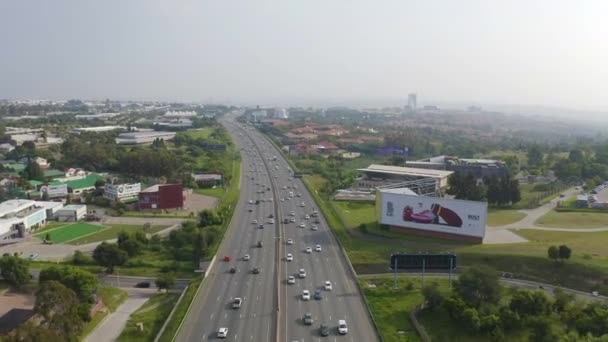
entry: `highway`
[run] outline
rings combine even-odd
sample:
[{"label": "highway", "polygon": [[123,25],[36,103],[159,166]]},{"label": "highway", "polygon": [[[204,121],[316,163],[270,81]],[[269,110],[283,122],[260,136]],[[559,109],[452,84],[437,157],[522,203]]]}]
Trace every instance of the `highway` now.
[{"label": "highway", "polygon": [[[304,218],[318,209],[300,180],[294,179],[287,163],[269,142],[252,128],[236,123],[232,118],[222,120],[241,150],[242,163],[241,196],[229,229],[219,249],[215,265],[205,280],[175,341],[204,341],[217,339],[217,330],[222,327],[228,328],[227,341],[319,341],[323,339],[330,341],[374,341],[378,340],[364,303],[357,290],[356,283],[326,222],[319,212],[318,230],[312,230],[314,218]],[[321,289],[326,279],[332,283],[333,289],[329,291],[322,290],[322,300],[314,300],[315,289]],[[307,275],[305,279],[296,278],[295,284],[287,284],[287,276],[297,274],[300,268],[305,268]],[[338,335],[337,326],[340,319],[346,320],[349,332],[345,335]],[[244,298],[240,309],[231,309],[231,303],[234,297]],[[315,322],[311,325],[304,325],[302,318],[305,313],[311,313]],[[320,323],[329,326],[329,337],[320,337]],[[304,289],[311,291],[311,300],[303,301],[301,295]],[[295,218],[295,223],[283,224],[283,218]],[[287,253],[293,254],[293,261],[289,262],[285,260]],[[260,267],[260,274],[252,274],[253,267]],[[252,257],[248,262],[241,259],[246,253]],[[321,245],[322,252],[314,251],[317,244]],[[305,253],[305,247],[312,247],[312,253]],[[231,256],[231,262],[222,261],[225,256]],[[233,275],[229,271],[232,266],[238,270]],[[293,245],[286,244],[289,238],[293,239]],[[258,241],[262,241],[263,247],[256,247]],[[259,223],[264,223],[264,229],[259,228]],[[304,223],[305,228],[299,228],[300,223]],[[289,198],[289,192],[293,192],[293,198]]]}]

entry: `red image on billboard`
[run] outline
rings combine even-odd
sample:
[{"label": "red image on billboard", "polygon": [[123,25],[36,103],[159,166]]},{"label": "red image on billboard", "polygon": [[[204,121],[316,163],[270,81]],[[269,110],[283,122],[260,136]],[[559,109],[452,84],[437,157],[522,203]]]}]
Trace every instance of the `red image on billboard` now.
[{"label": "red image on billboard", "polygon": [[455,212],[450,209],[437,204],[432,204],[430,209],[426,209],[416,213],[411,206],[405,206],[403,210],[403,220],[413,222],[425,224],[432,224],[445,225],[453,227],[461,227],[463,223],[462,219]]}]

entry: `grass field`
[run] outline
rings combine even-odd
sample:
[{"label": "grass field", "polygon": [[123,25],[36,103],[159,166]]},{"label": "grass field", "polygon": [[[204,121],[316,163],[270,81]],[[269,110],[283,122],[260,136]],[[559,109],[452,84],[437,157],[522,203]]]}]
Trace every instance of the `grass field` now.
[{"label": "grass field", "polygon": [[527,215],[516,210],[506,209],[488,209],[487,221],[487,225],[492,226],[500,226],[509,224],[514,223],[524,218]]},{"label": "grass field", "polygon": [[[124,230],[128,232],[143,231],[143,226],[139,225],[112,225],[102,230],[93,233],[70,241],[67,243],[74,245],[78,245],[114,239],[120,231]],[[168,226],[157,225],[151,227],[148,233],[153,234],[167,227]]]},{"label": "grass field", "polygon": [[[175,293],[162,293],[153,297],[134,313],[130,317],[124,329],[118,339],[119,342],[146,341],[152,341],[158,332],[177,301],[179,294]],[[143,322],[143,331],[136,325]]]},{"label": "grass field", "polygon": [[338,213],[344,222],[348,229],[357,228],[360,224],[374,224],[377,220],[376,216],[375,203],[366,202],[332,201],[332,203],[336,208]]},{"label": "grass field", "polygon": [[193,193],[209,196],[220,198],[225,194],[225,189],[222,187],[218,186],[215,188],[203,188],[195,189]]},{"label": "grass field", "polygon": [[209,137],[213,130],[211,127],[206,127],[199,129],[194,130],[196,129],[189,130],[183,133],[184,134],[189,136],[193,138],[205,138]]},{"label": "grass field", "polygon": [[91,234],[96,232],[107,228],[106,226],[96,225],[84,223],[76,223],[72,224],[66,225],[50,230],[47,230],[43,232],[33,235],[40,239],[44,239],[48,233],[50,236],[50,240],[55,243],[59,243],[68,241],[73,240],[86,235]]},{"label": "grass field", "polygon": [[[410,320],[409,313],[422,303],[424,299],[420,291],[421,287],[420,278],[401,276],[398,277],[398,288],[394,290],[394,280],[392,276],[364,276],[359,278],[360,284],[381,336],[384,342],[406,342],[421,341],[421,340]],[[448,292],[448,281],[444,278],[435,278],[427,277],[426,284],[437,282],[443,292]]]},{"label": "grass field", "polygon": [[585,228],[608,227],[608,213],[600,212],[559,212],[552,210],[538,219],[535,223],[540,226],[549,227]]}]

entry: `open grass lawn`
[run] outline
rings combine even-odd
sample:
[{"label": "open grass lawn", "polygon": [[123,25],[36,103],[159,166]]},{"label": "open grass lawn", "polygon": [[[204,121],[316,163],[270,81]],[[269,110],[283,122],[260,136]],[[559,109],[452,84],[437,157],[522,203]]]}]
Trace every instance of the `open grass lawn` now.
[{"label": "open grass lawn", "polygon": [[94,233],[107,228],[106,226],[96,225],[84,223],[72,223],[74,224],[65,225],[51,230],[47,230],[41,233],[34,234],[34,236],[40,239],[44,239],[48,233],[50,236],[50,240],[56,243],[64,242],[76,239],[83,236]]},{"label": "open grass lawn", "polygon": [[506,209],[496,209],[490,208],[492,209],[488,209],[487,221],[487,225],[492,226],[500,226],[509,224],[514,223],[524,218],[527,215],[516,210]]},{"label": "open grass lawn", "polygon": [[182,133],[193,138],[208,138],[213,131],[214,130],[210,127],[203,127],[205,128],[197,129],[192,129]]},{"label": "open grass lawn", "polygon": [[[162,293],[153,297],[134,313],[130,317],[118,340],[122,342],[133,341],[152,341],[162,326],[165,320],[174,306],[179,296],[179,293]],[[143,331],[136,325],[143,322]]]},{"label": "open grass lawn", "polygon": [[538,225],[546,227],[555,227],[578,228],[587,228],[608,227],[608,212],[559,212],[552,210],[538,219],[535,223]]},{"label": "open grass lawn", "polygon": [[[422,303],[424,299],[421,293],[421,283],[420,278],[401,276],[398,277],[398,288],[394,290],[394,278],[391,276],[364,276],[359,278],[359,282],[364,293],[365,297],[373,316],[379,332],[384,342],[402,342],[421,341],[421,340],[410,320],[409,313]],[[427,285],[433,282],[438,283],[442,291],[448,292],[448,281],[444,278],[435,278],[427,277],[425,280]]]},{"label": "open grass lawn", "polygon": [[[78,245],[114,239],[120,231],[124,230],[128,232],[142,231],[144,226],[136,225],[112,225],[104,229],[96,232],[92,234],[80,237],[80,238],[69,241],[68,243],[74,245]],[[167,227],[166,226],[160,225],[150,227],[149,234],[153,234]]]},{"label": "open grass lawn", "polygon": [[189,218],[191,213],[191,212],[186,210],[181,211],[165,212],[158,212],[136,211],[127,211],[121,216],[128,217],[133,217],[156,218]]},{"label": "open grass lawn", "polygon": [[196,189],[195,188],[194,193],[213,197],[220,198],[225,194],[225,190],[223,187],[217,186],[214,188],[202,188]]},{"label": "open grass lawn", "polygon": [[338,213],[344,222],[347,228],[357,228],[361,224],[375,224],[377,221],[375,204],[371,202],[360,202],[338,201],[333,201],[332,203],[336,208]]},{"label": "open grass lawn", "polygon": [[97,295],[103,298],[103,302],[109,310],[109,312],[99,312],[86,324],[81,335],[83,338],[90,334],[97,326],[110,312],[114,312],[122,302],[123,302],[127,299],[128,295],[126,291],[116,288],[108,286],[99,286],[97,291]]}]

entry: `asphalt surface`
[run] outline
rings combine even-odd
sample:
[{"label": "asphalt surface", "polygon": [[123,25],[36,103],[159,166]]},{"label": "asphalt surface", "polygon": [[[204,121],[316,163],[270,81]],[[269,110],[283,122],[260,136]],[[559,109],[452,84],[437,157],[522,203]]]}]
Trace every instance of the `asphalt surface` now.
[{"label": "asphalt surface", "polygon": [[[318,341],[322,339],[330,341],[378,341],[363,300],[357,290],[356,284],[334,238],[321,214],[317,230],[311,230],[314,218],[304,219],[306,214],[310,215],[316,207],[313,200],[300,180],[292,178],[287,163],[268,141],[252,128],[226,120],[224,124],[232,134],[241,151],[242,163],[241,196],[229,229],[217,255],[218,260],[204,282],[175,341],[201,341],[217,339],[217,330],[222,327],[228,328],[228,341]],[[321,288],[326,280],[332,281],[333,291],[322,290],[322,300],[316,300],[312,297],[316,288]],[[296,284],[288,285],[286,281],[288,275],[296,275],[301,267],[308,273],[305,279],[296,278]],[[339,336],[337,329],[338,319],[346,319],[349,334]],[[231,309],[230,304],[234,297],[244,298],[241,309]],[[330,326],[330,337],[321,337],[319,333],[320,323]],[[314,321],[313,325],[304,325],[302,318],[305,313],[312,313]],[[293,210],[296,223],[283,224],[282,220]],[[303,301],[301,295],[304,289],[311,291],[311,301]],[[256,275],[251,273],[252,267],[260,267],[261,273]],[[294,259],[291,263],[285,260],[286,253],[291,253]],[[248,262],[241,259],[246,253],[252,257]],[[316,244],[322,245],[322,252],[314,251]],[[287,238],[294,239],[294,245],[286,245]],[[313,253],[304,253],[305,247],[312,247]],[[255,247],[258,240],[263,242],[263,248]],[[237,267],[237,272],[232,274],[228,271],[232,267]],[[222,261],[225,256],[231,256],[231,262]],[[275,224],[269,223],[271,213],[274,217]],[[294,197],[289,199],[289,192],[294,192]],[[264,229],[259,229],[259,223],[264,223]],[[260,200],[272,198],[273,202]],[[304,222],[305,228],[297,227]],[[259,200],[259,205],[250,202]],[[282,190],[289,185],[290,190]]]}]

